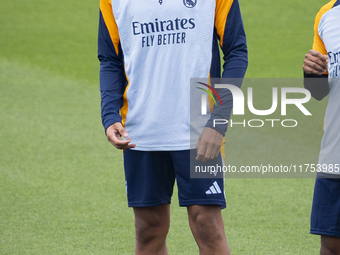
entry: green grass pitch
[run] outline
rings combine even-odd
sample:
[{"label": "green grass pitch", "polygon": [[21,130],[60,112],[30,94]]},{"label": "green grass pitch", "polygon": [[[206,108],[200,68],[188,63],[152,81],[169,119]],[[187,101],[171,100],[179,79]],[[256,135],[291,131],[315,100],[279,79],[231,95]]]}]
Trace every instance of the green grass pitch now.
[{"label": "green grass pitch", "polygon": [[[0,228],[0,255],[99,254],[133,254],[134,248],[133,212],[127,206],[121,152],[114,149],[106,140],[100,119],[100,97],[98,87],[98,75],[99,63],[96,57],[96,47],[99,6],[99,1],[56,1],[38,0],[24,1],[2,1],[0,11]],[[223,211],[226,231],[232,254],[284,255],[318,254],[319,238],[309,234],[309,220],[314,182],[313,178],[228,178],[225,186],[228,208]],[[298,1],[240,0],[249,48],[249,59],[248,78],[301,78],[304,54],[310,49],[312,42],[314,17],[319,8],[328,1]],[[307,105],[313,116],[303,119],[302,124],[294,130],[237,128],[229,130],[227,134],[227,163],[240,164],[247,162],[258,162],[260,158],[288,162],[298,158],[303,163],[316,163],[322,132],[322,123],[326,102],[311,100]],[[189,230],[185,208],[179,208],[176,190],[171,207],[171,227],[168,238],[169,254],[197,254],[198,250]],[[268,91],[264,89],[253,92],[268,96]],[[298,112],[292,112],[293,116],[301,117]]]}]

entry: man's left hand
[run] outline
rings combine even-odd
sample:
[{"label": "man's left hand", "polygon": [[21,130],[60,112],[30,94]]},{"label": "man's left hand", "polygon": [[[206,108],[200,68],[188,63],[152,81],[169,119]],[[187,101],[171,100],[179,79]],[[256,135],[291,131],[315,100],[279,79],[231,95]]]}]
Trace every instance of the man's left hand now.
[{"label": "man's left hand", "polygon": [[207,127],[205,127],[199,138],[196,148],[197,152],[197,155],[196,160],[202,161],[202,162],[216,158],[219,154],[222,143],[223,137],[223,135],[217,131],[211,128]]}]

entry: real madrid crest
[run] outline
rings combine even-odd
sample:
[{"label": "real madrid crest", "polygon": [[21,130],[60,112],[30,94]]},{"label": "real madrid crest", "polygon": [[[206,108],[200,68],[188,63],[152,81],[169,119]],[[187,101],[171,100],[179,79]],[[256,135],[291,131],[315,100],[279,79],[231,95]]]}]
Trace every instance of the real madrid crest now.
[{"label": "real madrid crest", "polygon": [[188,8],[192,8],[196,6],[197,2],[197,0],[183,0],[184,5]]}]

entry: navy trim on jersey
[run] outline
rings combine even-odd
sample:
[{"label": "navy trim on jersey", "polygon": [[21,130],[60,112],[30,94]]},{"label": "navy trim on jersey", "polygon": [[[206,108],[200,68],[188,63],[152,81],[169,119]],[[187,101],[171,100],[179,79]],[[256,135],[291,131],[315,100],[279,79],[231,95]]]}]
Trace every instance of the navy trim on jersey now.
[{"label": "navy trim on jersey", "polygon": [[[229,12],[226,23],[223,41],[223,46],[222,50],[224,55],[223,59],[225,60],[223,67],[224,70],[222,74],[222,78],[243,78],[245,74],[248,64],[247,49],[246,38],[242,19],[238,1],[234,0]],[[234,84],[240,86],[242,84]]]},{"label": "navy trim on jersey", "polygon": [[333,6],[333,8],[339,5],[340,5],[340,0],[337,0]]},{"label": "navy trim on jersey", "polygon": [[220,78],[221,76],[221,68],[220,51],[220,47],[218,41],[218,34],[216,29],[215,27],[214,32],[212,44],[212,60],[210,72],[210,77],[213,78]]},{"label": "navy trim on jersey", "polygon": [[121,122],[122,118],[119,113],[119,111],[123,105],[123,96],[127,83],[125,75],[123,60],[123,54],[120,45],[118,55],[117,55],[108,30],[100,10],[99,20],[98,43],[98,58],[100,61],[100,80],[101,102],[101,112],[102,122],[105,130],[111,125],[117,122]]},{"label": "navy trim on jersey", "polygon": [[[238,1],[234,0],[229,12],[225,26],[225,30],[223,38],[223,45],[222,49],[224,62],[223,69],[222,78],[229,78],[225,80],[225,84],[232,84],[241,88],[242,82],[242,78],[244,77],[248,64],[248,53],[245,32]],[[229,90],[223,89],[216,89],[223,103],[223,107],[219,104],[215,106],[207,123],[206,126],[214,129],[224,135],[227,130],[227,125],[216,125],[214,128],[214,119],[229,119],[231,115],[233,104],[233,99],[232,94]],[[221,77],[219,65],[217,69],[217,64],[220,65],[219,56],[219,50],[214,43],[213,48],[213,60],[211,71],[211,78]],[[213,40],[215,41],[218,37],[216,30],[214,34],[217,38]],[[218,62],[217,60],[216,51],[218,51]]]}]

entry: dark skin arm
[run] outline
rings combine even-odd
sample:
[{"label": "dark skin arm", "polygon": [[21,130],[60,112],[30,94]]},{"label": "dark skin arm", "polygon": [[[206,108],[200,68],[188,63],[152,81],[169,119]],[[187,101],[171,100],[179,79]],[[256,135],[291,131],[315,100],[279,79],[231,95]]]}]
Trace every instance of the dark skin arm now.
[{"label": "dark skin arm", "polygon": [[326,55],[324,55],[319,52],[314,50],[310,50],[305,56],[304,63],[302,67],[304,71],[308,74],[310,74],[321,75],[327,71],[328,63],[328,56]]},{"label": "dark skin arm", "polygon": [[310,50],[305,56],[304,63],[302,67],[304,71],[304,87],[311,92],[311,95],[317,100],[321,100],[328,95],[330,91],[328,81],[328,75],[324,73],[326,73],[328,65],[328,55],[323,55],[319,52],[314,50]]}]

